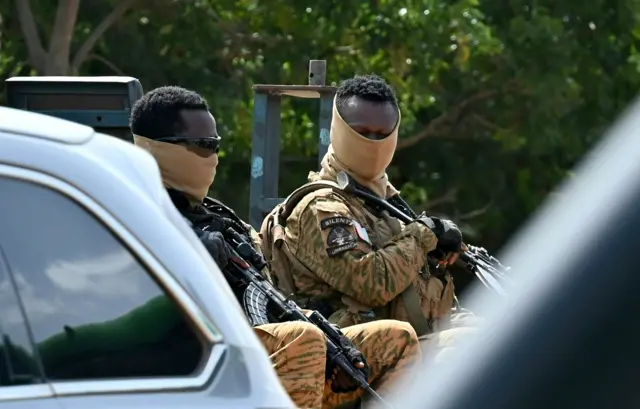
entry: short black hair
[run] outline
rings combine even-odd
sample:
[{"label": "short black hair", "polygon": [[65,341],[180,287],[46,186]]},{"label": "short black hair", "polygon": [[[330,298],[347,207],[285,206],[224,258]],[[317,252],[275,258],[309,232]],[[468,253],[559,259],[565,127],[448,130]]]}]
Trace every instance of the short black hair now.
[{"label": "short black hair", "polygon": [[354,96],[372,102],[391,103],[398,109],[398,104],[395,92],[384,79],[379,76],[374,74],[368,75],[356,75],[355,77],[342,81],[336,93],[336,105],[339,111],[345,106],[348,99]]},{"label": "short black hair", "polygon": [[130,129],[133,134],[152,139],[174,136],[185,130],[180,114],[181,110],[209,110],[209,106],[204,98],[196,92],[177,86],[163,86],[150,91],[137,101],[133,107],[130,119]]}]

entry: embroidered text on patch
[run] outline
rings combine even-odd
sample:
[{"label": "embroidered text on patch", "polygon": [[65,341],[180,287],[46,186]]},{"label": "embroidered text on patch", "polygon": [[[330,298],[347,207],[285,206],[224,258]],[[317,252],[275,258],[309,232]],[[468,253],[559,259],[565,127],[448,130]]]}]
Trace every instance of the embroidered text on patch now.
[{"label": "embroidered text on patch", "polygon": [[333,257],[338,255],[355,248],[358,244],[354,241],[343,245],[335,247],[329,248],[327,250],[328,256]]},{"label": "embroidered text on patch", "polygon": [[322,230],[326,229],[333,226],[340,225],[350,225],[352,224],[352,220],[346,217],[345,217],[335,216],[337,217],[332,217],[324,219],[320,222],[320,226]]}]

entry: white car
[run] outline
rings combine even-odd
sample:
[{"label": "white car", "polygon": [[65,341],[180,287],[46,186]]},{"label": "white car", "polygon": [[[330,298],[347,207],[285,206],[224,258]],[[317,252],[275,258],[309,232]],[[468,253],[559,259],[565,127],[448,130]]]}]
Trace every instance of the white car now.
[{"label": "white car", "polygon": [[95,132],[89,127],[48,116],[0,107],[0,338],[0,407],[57,408],[235,408],[276,409],[295,408],[278,379],[264,348],[249,326],[239,305],[217,266],[169,200],[161,181],[158,167],[150,155],[127,142]]}]

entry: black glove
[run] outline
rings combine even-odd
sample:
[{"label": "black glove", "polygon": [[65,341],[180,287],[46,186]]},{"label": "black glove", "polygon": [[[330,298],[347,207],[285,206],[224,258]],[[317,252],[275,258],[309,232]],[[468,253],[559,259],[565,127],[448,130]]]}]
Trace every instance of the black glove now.
[{"label": "black glove", "polygon": [[[360,384],[353,380],[350,376],[346,374],[337,366],[331,363],[329,359],[327,360],[326,377],[331,379],[331,388],[334,393],[346,393],[356,391],[360,386]],[[365,379],[368,381],[370,374],[370,368],[364,356],[351,342],[348,338],[344,337],[341,342],[341,346],[343,353],[347,360],[353,364],[357,371],[361,372]],[[359,368],[355,365],[362,363],[365,367]]]},{"label": "black glove", "polygon": [[205,231],[214,231],[223,232],[230,228],[231,228],[242,234],[247,230],[246,227],[231,218],[224,217],[218,214],[212,213],[206,216],[206,221],[207,227],[205,227]]},{"label": "black glove", "polygon": [[196,233],[220,269],[224,269],[231,258],[231,253],[221,233],[216,231],[212,232],[199,229],[194,229]]},{"label": "black glove", "polygon": [[422,214],[416,221],[426,226],[434,233],[438,240],[438,243],[436,248],[443,256],[449,253],[455,252],[459,252],[463,241],[462,234],[456,224],[449,220],[441,219],[434,217],[428,217]]},{"label": "black glove", "polygon": [[214,213],[210,213],[212,214],[207,214],[203,221],[205,222],[198,225],[202,225],[206,224],[206,230],[211,231],[223,232],[228,226],[223,217]]}]

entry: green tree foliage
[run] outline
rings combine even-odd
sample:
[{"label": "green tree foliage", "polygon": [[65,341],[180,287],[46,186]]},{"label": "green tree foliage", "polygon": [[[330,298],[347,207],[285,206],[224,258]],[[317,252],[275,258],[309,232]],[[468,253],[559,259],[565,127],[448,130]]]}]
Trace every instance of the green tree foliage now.
[{"label": "green tree foliage", "polygon": [[[218,119],[224,139],[222,164],[213,192],[246,216],[247,212],[253,101],[251,86],[257,83],[306,84],[308,59],[328,60],[327,80],[335,82],[358,73],[378,73],[395,87],[402,106],[403,122],[397,156],[389,172],[394,182],[417,209],[448,215],[463,226],[469,239],[495,250],[540,203],[631,100],[640,81],[639,0],[599,0],[585,1],[517,0],[408,0],[399,3],[391,0],[306,2],[295,0],[59,0],[1,0],[0,75],[129,75],[139,78],[146,90],[165,84],[179,84],[206,94]],[[308,170],[317,168],[317,108],[307,101],[287,101],[283,106],[283,153],[281,194],[304,181]]]}]

